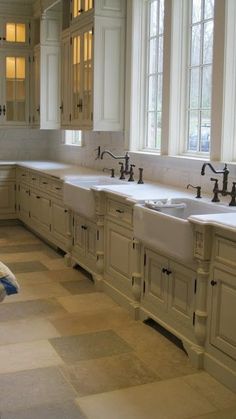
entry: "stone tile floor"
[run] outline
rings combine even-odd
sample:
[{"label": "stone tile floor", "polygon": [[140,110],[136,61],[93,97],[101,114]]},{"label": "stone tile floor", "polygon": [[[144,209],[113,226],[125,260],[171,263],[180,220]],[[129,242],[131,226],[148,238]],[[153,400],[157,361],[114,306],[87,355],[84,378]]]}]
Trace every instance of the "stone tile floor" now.
[{"label": "stone tile floor", "polygon": [[236,419],[236,395],[219,383],[205,372],[194,370],[184,352],[156,331],[141,322],[132,320],[128,313],[103,293],[95,292],[93,284],[85,272],[66,267],[62,256],[56,252],[27,230],[20,226],[0,227],[0,260],[8,265],[16,274],[22,290],[19,295],[7,297],[0,307],[0,419],[186,419]]}]

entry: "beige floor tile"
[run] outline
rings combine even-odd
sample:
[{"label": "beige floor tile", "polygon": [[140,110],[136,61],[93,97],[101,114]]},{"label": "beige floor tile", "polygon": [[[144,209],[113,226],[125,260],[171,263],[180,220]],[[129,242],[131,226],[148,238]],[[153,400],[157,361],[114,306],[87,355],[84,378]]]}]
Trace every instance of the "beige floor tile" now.
[{"label": "beige floor tile", "polygon": [[7,303],[10,303],[24,301],[40,299],[44,299],[53,297],[54,298],[70,295],[71,295],[64,287],[57,283],[47,282],[49,283],[41,283],[29,285],[21,286],[20,292],[18,294],[12,295],[8,297],[4,300],[6,304]]},{"label": "beige floor tile", "polygon": [[65,269],[65,263],[64,258],[54,259],[47,258],[46,254],[45,257],[42,257],[41,262],[50,270],[54,270]]},{"label": "beige floor tile", "polygon": [[[207,373],[202,371],[198,373],[191,375],[183,377],[184,381],[187,383],[198,392],[206,398],[218,409],[224,409],[229,408],[236,405],[236,394],[231,391],[217,381]],[[235,416],[236,419],[236,413]]]},{"label": "beige floor tile", "polygon": [[152,372],[152,369],[143,364],[133,353],[127,353],[125,354],[86,361],[81,361],[73,365],[64,365],[60,368],[65,377],[74,387],[80,396],[84,396],[94,394],[106,392],[128,387],[140,385],[146,383],[157,381],[158,377]]},{"label": "beige floor tile", "polygon": [[117,304],[109,297],[103,293],[97,292],[98,293],[93,293],[66,297],[62,297],[58,298],[59,303],[70,313],[81,312],[79,313],[91,312],[107,308],[112,308],[117,307]]},{"label": "beige floor tile", "polygon": [[81,313],[68,314],[64,316],[61,316],[53,320],[52,323],[61,335],[66,336],[89,332],[102,330],[111,329],[115,330],[121,328],[125,324],[135,324],[135,322],[129,315],[125,310],[120,307],[107,308],[107,309],[93,311],[91,314],[89,311]]},{"label": "beige floor tile", "polygon": [[44,271],[42,272],[33,272],[23,273],[17,274],[17,279],[21,287],[32,285],[34,285],[52,283],[56,282],[47,275],[47,272],[49,271]]},{"label": "beige floor tile", "polygon": [[58,365],[62,363],[61,359],[53,348],[48,341],[44,340],[37,341],[20,343],[8,345],[0,346],[0,374],[20,371],[46,367]]},{"label": "beige floor tile", "polygon": [[85,278],[84,274],[81,272],[75,269],[64,266],[62,269],[57,269],[45,272],[46,276],[54,281],[60,282],[78,280],[84,280]]},{"label": "beige floor tile", "polygon": [[201,415],[215,411],[214,406],[181,379],[181,378],[171,380],[161,381],[130,388],[77,399],[79,405],[87,416],[91,419],[182,419],[192,418],[194,413],[196,415]]},{"label": "beige floor tile", "polygon": [[196,417],[195,415],[193,419],[236,419],[236,406],[233,407],[205,415],[198,416]]},{"label": "beige floor tile", "polygon": [[0,322],[0,345],[6,345],[19,342],[33,341],[35,340],[48,339],[54,337],[60,336],[59,332],[56,329],[48,320],[39,318],[26,318],[26,319],[4,322]]}]

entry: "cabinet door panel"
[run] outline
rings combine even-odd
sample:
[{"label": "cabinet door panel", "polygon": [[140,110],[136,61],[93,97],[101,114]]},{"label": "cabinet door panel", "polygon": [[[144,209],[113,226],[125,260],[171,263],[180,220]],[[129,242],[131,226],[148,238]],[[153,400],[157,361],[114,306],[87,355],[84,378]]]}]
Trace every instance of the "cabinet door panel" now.
[{"label": "cabinet door panel", "polygon": [[143,295],[143,302],[152,305],[154,311],[162,310],[167,311],[167,304],[168,300],[167,296],[168,288],[168,277],[161,270],[168,267],[168,260],[164,257],[156,253],[149,250],[145,250],[146,256],[146,261],[144,273],[145,287],[145,292]]},{"label": "cabinet door panel", "polygon": [[106,261],[106,271],[113,276],[122,280],[131,281],[132,270],[131,267],[131,254],[132,240],[131,233],[127,232],[127,230],[116,224],[111,222],[107,222],[106,229],[106,251],[105,255]]},{"label": "cabinet door panel", "polygon": [[218,348],[236,360],[236,329],[234,321],[236,317],[236,287],[235,276],[222,270],[216,269],[214,271],[213,279],[216,283],[212,288],[212,308],[211,331],[211,343]]},{"label": "cabinet door panel", "polygon": [[63,205],[61,205],[55,202],[52,202],[52,234],[57,238],[62,241],[67,240],[69,236],[70,233],[69,228],[69,222],[68,217],[70,217],[70,215]]},{"label": "cabinet door panel", "polygon": [[175,262],[171,262],[169,266],[171,273],[169,276],[169,299],[168,306],[170,311],[176,319],[182,323],[187,324],[192,324],[193,311],[194,303],[194,283],[196,276],[195,272]]},{"label": "cabinet door panel", "polygon": [[84,218],[77,215],[76,217],[75,215],[74,230],[74,250],[80,253],[85,254],[86,238],[85,231],[83,227],[85,226],[85,220]]},{"label": "cabinet door panel", "polygon": [[86,256],[95,261],[96,261],[96,250],[97,230],[95,224],[86,222],[87,229],[86,232]]},{"label": "cabinet door panel", "polygon": [[49,199],[42,196],[41,195],[40,202],[40,215],[39,219],[40,221],[41,227],[47,231],[50,231],[51,229],[51,203]]},{"label": "cabinet door panel", "polygon": [[21,184],[18,196],[19,196],[19,218],[26,223],[29,218],[29,207],[30,203],[29,199],[29,187],[25,186],[26,185]]},{"label": "cabinet door panel", "polygon": [[11,214],[15,213],[16,209],[15,208],[15,184],[13,183],[0,183],[0,215],[4,215]]}]

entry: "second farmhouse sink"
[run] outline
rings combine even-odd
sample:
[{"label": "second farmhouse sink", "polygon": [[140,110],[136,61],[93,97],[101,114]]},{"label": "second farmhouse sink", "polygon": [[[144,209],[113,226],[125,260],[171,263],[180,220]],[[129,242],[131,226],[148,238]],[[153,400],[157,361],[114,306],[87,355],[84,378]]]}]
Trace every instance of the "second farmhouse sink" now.
[{"label": "second farmhouse sink", "polygon": [[90,189],[94,186],[113,185],[120,184],[124,184],[124,181],[114,178],[103,176],[90,176],[88,177],[75,177],[67,180],[64,184],[64,202],[68,207],[89,218],[93,218],[95,215],[95,197],[93,191]]},{"label": "second farmhouse sink", "polygon": [[[224,206],[197,200],[185,198],[171,199],[171,205],[165,200],[160,200],[156,203],[158,210],[154,210],[143,205],[135,205],[134,212],[134,237],[141,240],[153,248],[184,261],[193,260],[193,226],[187,219],[192,215],[201,215],[208,214],[229,213],[236,212],[234,208]],[[175,203],[178,206],[175,208]]]}]

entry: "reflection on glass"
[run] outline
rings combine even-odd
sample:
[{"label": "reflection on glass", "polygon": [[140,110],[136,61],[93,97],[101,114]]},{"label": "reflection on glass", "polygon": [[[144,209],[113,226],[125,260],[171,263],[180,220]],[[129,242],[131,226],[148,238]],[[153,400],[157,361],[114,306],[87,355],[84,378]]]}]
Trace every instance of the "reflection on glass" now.
[{"label": "reflection on glass", "polygon": [[203,5],[202,4],[202,0],[192,0],[192,23],[195,23],[201,21],[202,17],[202,9]]},{"label": "reflection on glass", "polygon": [[192,31],[191,36],[192,36],[191,43],[192,48],[191,49],[191,64],[192,66],[201,64],[200,63],[200,59],[201,45],[201,24],[200,26],[199,24],[192,27]]},{"label": "reflection on glass", "polygon": [[203,51],[203,62],[204,64],[208,64],[212,62],[213,44],[213,21],[208,21],[208,22],[204,24],[204,32]]},{"label": "reflection on glass", "polygon": [[199,137],[199,116],[198,111],[190,111],[189,114],[189,118],[188,137],[189,141],[188,142],[188,151],[194,151],[194,152],[198,151]]}]

